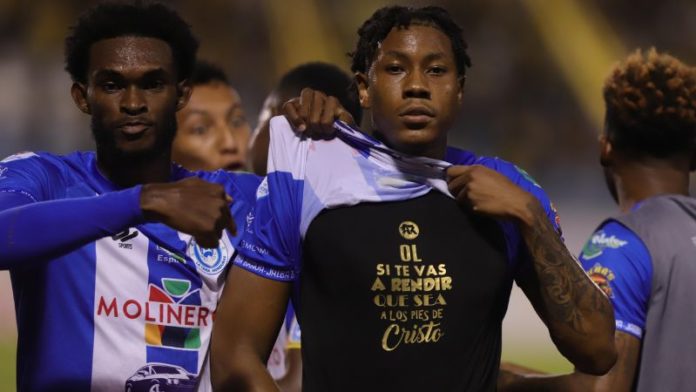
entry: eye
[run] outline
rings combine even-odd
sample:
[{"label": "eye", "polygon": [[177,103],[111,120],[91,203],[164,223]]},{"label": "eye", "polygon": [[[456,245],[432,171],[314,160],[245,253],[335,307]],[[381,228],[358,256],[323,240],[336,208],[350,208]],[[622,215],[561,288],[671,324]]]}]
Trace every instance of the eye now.
[{"label": "eye", "polygon": [[245,125],[246,125],[247,121],[246,117],[242,115],[243,116],[236,116],[232,118],[230,122],[231,126],[235,128],[239,128]]},{"label": "eye", "polygon": [[191,128],[192,133],[197,135],[201,135],[206,134],[209,128],[205,125],[201,124],[202,125],[196,125]]},{"label": "eye", "polygon": [[117,91],[118,89],[119,91],[119,85],[116,83],[112,81],[106,81],[102,83],[101,82],[101,86],[102,90],[108,93],[112,93]]},{"label": "eye", "polygon": [[442,75],[446,73],[448,69],[442,66],[434,66],[430,68],[429,68],[428,72],[431,74],[436,75]]},{"label": "eye", "polygon": [[165,84],[164,80],[159,79],[155,79],[146,82],[143,87],[146,89],[151,90],[160,90],[164,88]]},{"label": "eye", "polygon": [[386,71],[391,74],[396,74],[400,73],[404,71],[404,68],[399,64],[388,64],[385,68]]}]

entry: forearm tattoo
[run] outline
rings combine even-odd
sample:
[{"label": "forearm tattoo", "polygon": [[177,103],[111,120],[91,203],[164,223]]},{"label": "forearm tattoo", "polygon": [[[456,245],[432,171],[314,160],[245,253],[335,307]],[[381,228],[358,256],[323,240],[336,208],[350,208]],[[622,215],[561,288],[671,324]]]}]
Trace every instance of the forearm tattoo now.
[{"label": "forearm tattoo", "polygon": [[546,320],[551,323],[561,323],[571,328],[577,333],[584,335],[591,331],[593,324],[598,321],[597,316],[611,318],[613,324],[613,313],[611,305],[606,297],[597,286],[592,283],[579,264],[568,251],[560,237],[536,202],[530,202],[527,207],[534,217],[532,225],[523,229],[524,239],[533,259],[540,286],[540,292],[545,305]]}]

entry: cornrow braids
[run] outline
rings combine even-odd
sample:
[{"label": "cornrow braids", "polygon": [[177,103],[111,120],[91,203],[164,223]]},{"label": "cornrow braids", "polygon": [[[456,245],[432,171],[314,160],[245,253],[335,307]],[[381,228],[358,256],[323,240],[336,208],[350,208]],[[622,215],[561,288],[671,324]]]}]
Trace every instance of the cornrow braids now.
[{"label": "cornrow braids", "polygon": [[638,49],[622,63],[616,66],[604,85],[603,92],[606,108],[607,136],[616,148],[663,158],[677,153],[693,151],[696,146],[696,69],[686,65],[674,57],[651,48],[645,53]]},{"label": "cornrow braids", "polygon": [[440,30],[450,38],[457,68],[458,76],[463,77],[466,73],[466,69],[471,66],[471,61],[467,52],[467,45],[462,35],[462,29],[452,18],[446,10],[440,7],[432,6],[417,8],[398,6],[389,6],[377,10],[358,30],[359,39],[353,52],[349,53],[352,58],[351,71],[356,72],[367,73],[375,57],[379,45],[386,37],[393,28],[406,28],[413,24],[431,26]]}]

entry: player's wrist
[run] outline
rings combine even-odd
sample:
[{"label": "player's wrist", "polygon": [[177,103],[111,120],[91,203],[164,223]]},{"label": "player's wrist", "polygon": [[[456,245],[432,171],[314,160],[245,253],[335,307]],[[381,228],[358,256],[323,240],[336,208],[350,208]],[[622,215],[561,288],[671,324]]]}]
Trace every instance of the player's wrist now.
[{"label": "player's wrist", "polygon": [[528,192],[522,192],[522,196],[516,199],[518,201],[514,206],[511,214],[519,223],[519,224],[527,227],[531,227],[538,221],[538,217],[544,214],[544,211],[538,199]]},{"label": "player's wrist", "polygon": [[157,184],[145,184],[141,186],[140,197],[140,207],[143,217],[148,221],[157,221],[162,215],[162,207],[166,204],[164,201],[161,187]]}]

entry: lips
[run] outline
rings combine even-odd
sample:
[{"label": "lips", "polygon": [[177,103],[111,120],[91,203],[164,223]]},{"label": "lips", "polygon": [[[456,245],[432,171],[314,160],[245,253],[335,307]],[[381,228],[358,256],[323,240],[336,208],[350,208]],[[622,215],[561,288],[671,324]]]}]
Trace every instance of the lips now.
[{"label": "lips", "polygon": [[399,115],[407,125],[422,125],[426,124],[432,120],[435,116],[435,112],[427,106],[419,105],[412,105],[405,108],[399,112]]},{"label": "lips", "polygon": [[135,136],[139,135],[143,133],[152,126],[152,122],[137,120],[126,121],[121,123],[118,128],[122,133],[128,136]]}]

